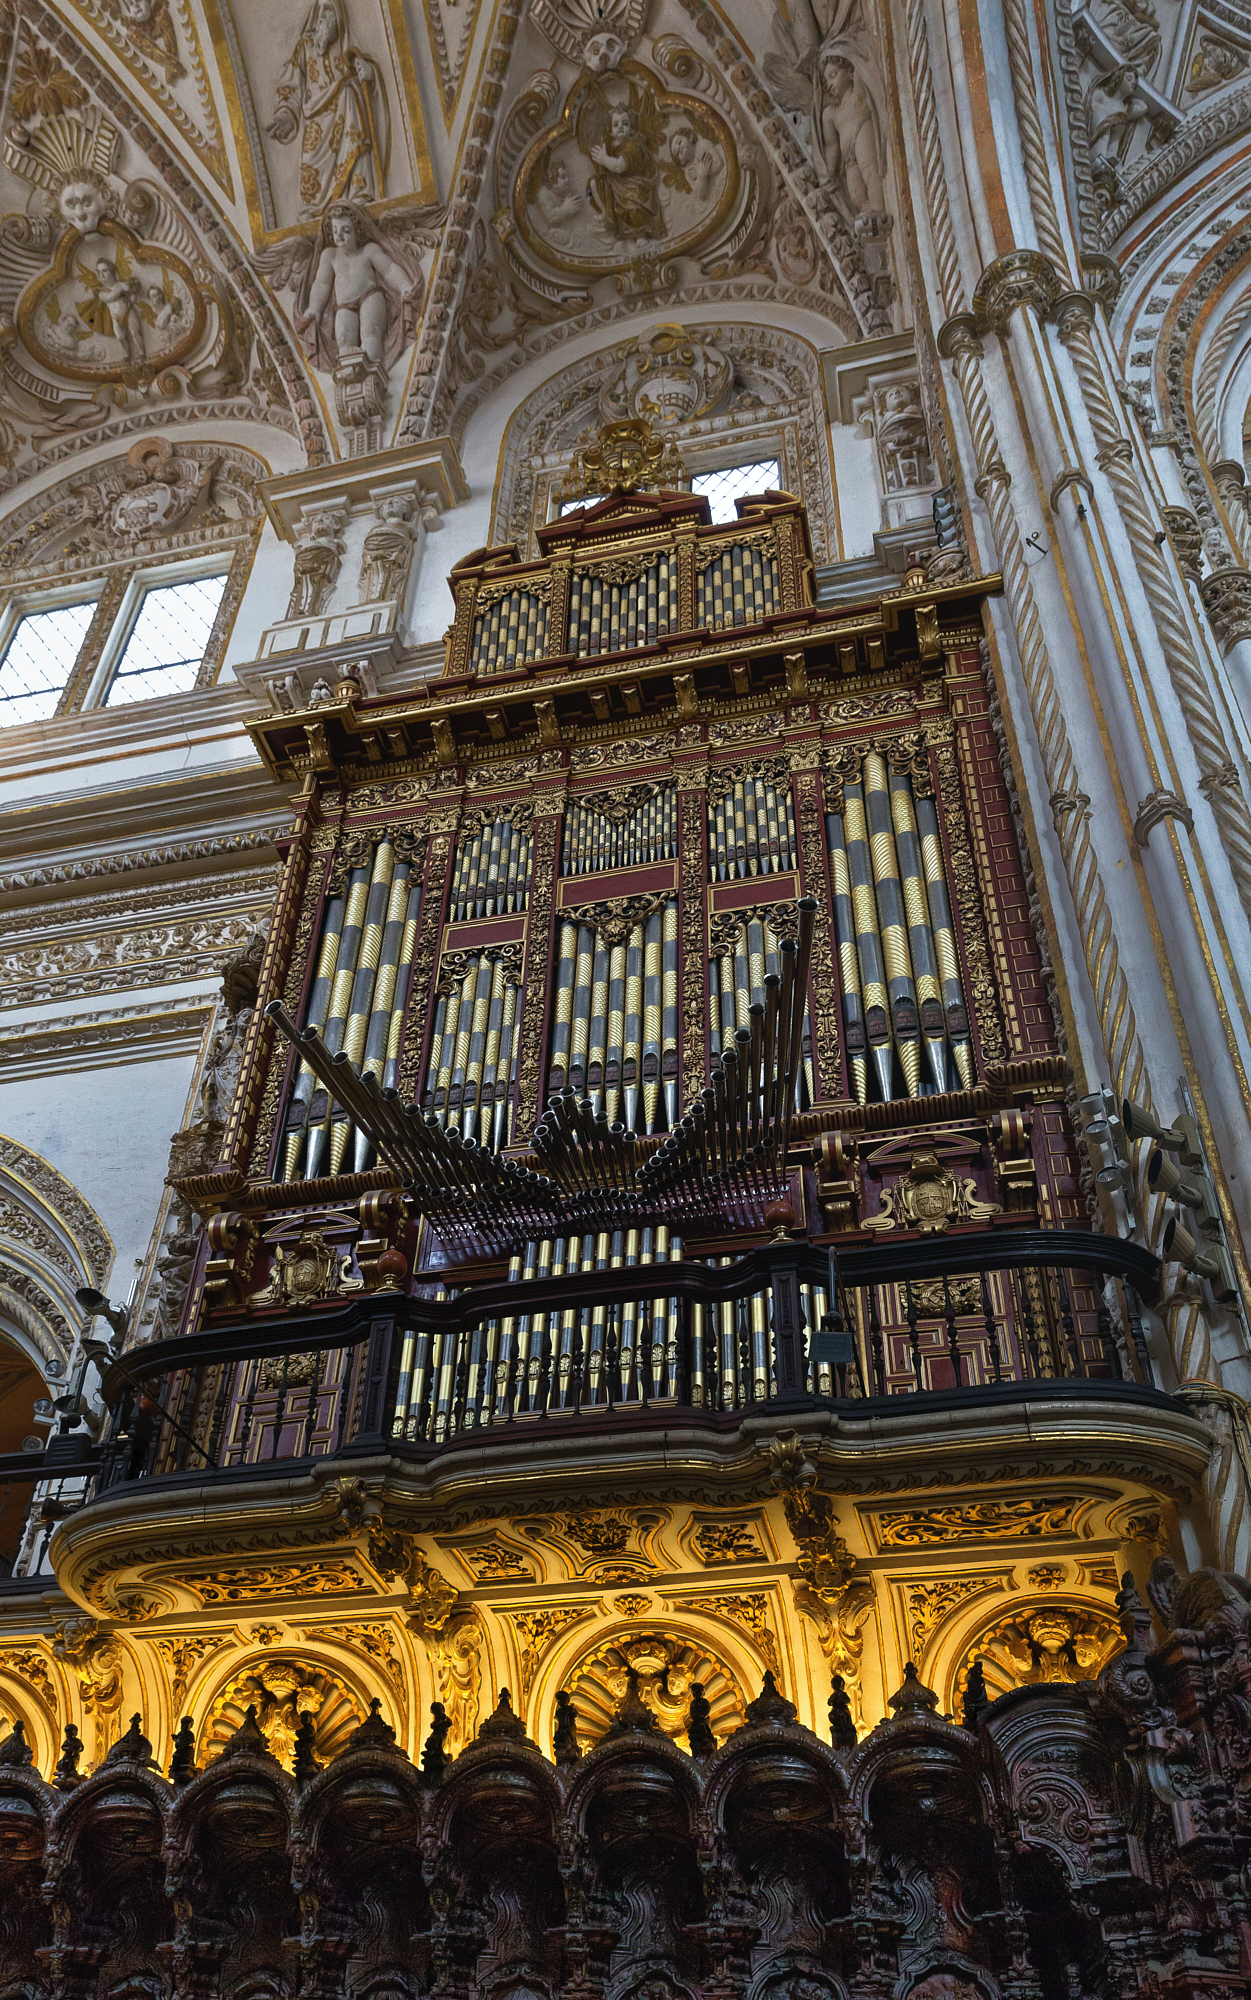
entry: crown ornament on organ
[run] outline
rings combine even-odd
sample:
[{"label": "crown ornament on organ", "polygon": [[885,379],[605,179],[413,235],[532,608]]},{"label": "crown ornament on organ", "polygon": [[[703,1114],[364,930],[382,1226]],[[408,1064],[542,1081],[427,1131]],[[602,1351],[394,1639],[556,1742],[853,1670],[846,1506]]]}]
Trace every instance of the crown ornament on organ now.
[{"label": "crown ornament on organ", "polygon": [[657,436],[647,418],[632,418],[604,425],[595,440],[576,449],[567,473],[555,497],[560,507],[579,501],[639,492],[680,489],[686,473],[674,440]]}]

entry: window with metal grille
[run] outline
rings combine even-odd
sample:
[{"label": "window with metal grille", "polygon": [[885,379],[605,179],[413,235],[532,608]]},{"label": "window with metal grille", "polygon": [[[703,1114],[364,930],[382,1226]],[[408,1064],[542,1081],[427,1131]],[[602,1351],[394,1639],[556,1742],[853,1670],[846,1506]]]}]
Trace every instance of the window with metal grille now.
[{"label": "window with metal grille", "polygon": [[227,582],[226,573],[150,587],[141,598],[139,610],[102,700],[105,706],[191,691],[195,686]]},{"label": "window with metal grille", "polygon": [[18,620],[0,663],[0,727],[52,718],[75,667],[96,608],[93,600],[27,614]]},{"label": "window with metal grille", "polygon": [[713,523],[733,522],[737,517],[736,500],[742,496],[780,488],[780,468],[776,459],[735,466],[692,476],[691,491],[709,499]]}]

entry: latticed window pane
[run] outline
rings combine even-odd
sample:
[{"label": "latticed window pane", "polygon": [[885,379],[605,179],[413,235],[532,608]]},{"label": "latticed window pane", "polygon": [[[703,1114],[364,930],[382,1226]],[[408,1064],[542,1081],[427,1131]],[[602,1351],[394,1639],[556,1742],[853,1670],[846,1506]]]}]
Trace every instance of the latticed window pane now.
[{"label": "latticed window pane", "polygon": [[772,460],[731,467],[693,477],[691,483],[693,493],[707,497],[710,503],[713,523],[731,522],[737,518],[735,502],[741,496],[779,488],[780,484],[778,461]]},{"label": "latticed window pane", "polygon": [[73,671],[96,608],[92,601],[26,615],[18,621],[0,667],[0,727],[51,718]]},{"label": "latticed window pane", "polygon": [[226,574],[150,588],[144,596],[138,616],[105,697],[107,706],[190,691],[194,687],[226,584]]}]

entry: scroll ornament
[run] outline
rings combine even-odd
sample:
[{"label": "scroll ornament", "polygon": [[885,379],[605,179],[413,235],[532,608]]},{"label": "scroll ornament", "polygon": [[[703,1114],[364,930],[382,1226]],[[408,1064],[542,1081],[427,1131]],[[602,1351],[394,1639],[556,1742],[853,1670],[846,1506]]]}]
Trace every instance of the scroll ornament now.
[{"label": "scroll ornament", "polygon": [[837,1609],[856,1566],[844,1539],[838,1533],[834,1506],[829,1497],[815,1491],[816,1469],[805,1456],[803,1443],[794,1431],[783,1431],[768,1445],[772,1483],[779,1491],[789,1528],[799,1547],[799,1571],[813,1597],[830,1610]]}]

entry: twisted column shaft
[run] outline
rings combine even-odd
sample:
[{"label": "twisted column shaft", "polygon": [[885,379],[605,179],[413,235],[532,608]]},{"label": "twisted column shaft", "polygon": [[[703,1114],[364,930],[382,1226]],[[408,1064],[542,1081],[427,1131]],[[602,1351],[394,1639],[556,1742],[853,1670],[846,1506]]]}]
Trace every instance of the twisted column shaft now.
[{"label": "twisted column shaft", "polygon": [[978,470],[976,489],[987,508],[1016,635],[1023,676],[1043,760],[1053,818],[1096,1002],[1112,1078],[1118,1094],[1150,1102],[1144,1054],[1098,865],[1089,835],[1088,798],[1079,790],[1078,771],[1025,558],[1023,541],[1009,493],[1009,476],[1001,456],[982,371],[982,347],[969,316],[949,321],[939,336],[940,348],[951,360],[969,423]]},{"label": "twisted column shaft", "polygon": [[1155,523],[1133,464],[1133,445],[1124,432],[1104,380],[1092,333],[1093,302],[1083,293],[1062,296],[1055,308],[1058,333],[1071,356],[1097,446],[1097,461],[1109,481],[1132,548],[1136,569],[1146,593],[1172,686],[1182,711],[1200,772],[1200,788],[1208,797],[1245,914],[1251,919],[1251,817],[1205,667],[1193,643],[1166,560],[1155,537]]}]

